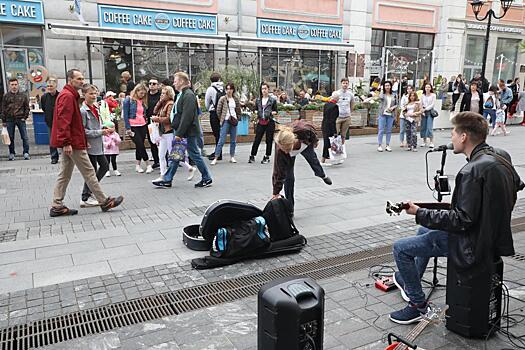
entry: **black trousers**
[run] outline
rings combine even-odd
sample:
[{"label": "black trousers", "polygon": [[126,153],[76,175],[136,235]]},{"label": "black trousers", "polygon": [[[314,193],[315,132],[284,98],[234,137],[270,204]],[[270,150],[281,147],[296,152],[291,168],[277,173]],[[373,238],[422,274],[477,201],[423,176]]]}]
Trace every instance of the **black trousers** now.
[{"label": "black trousers", "polygon": [[323,146],[322,157],[326,159],[328,159],[330,158],[329,154],[329,150],[331,146],[329,136],[323,136]]},{"label": "black trousers", "polygon": [[[219,118],[216,112],[217,111],[210,111],[210,127],[211,125],[213,135],[215,139],[215,145],[217,146],[218,143],[220,138],[220,131],[221,127]],[[221,153],[220,157],[221,155],[222,157],[222,151]]]},{"label": "black trousers", "polygon": [[271,119],[270,122],[266,125],[257,124],[255,132],[255,137],[254,142],[252,146],[251,155],[255,157],[257,154],[259,146],[263,136],[266,134],[266,151],[265,155],[269,157],[271,155],[274,135],[275,129],[275,122]]},{"label": "black trousers", "polygon": [[[309,164],[311,168],[314,172],[315,176],[322,178],[326,177],[324,170],[321,165],[318,158],[312,145],[309,145],[301,154]],[[294,169],[295,161],[296,157],[291,157],[292,161],[291,166],[286,174],[286,178],[284,184],[284,188],[285,196],[292,204],[294,207],[294,186],[295,180]]]},{"label": "black trousers", "polygon": [[149,129],[145,129],[147,130],[147,138],[149,142],[151,148],[151,152],[154,162],[154,163],[159,164],[159,155],[158,146],[154,143],[151,141],[151,137],[149,133]]},{"label": "black trousers", "polygon": [[453,92],[452,97],[452,106],[451,111],[455,111],[455,107],[458,100],[461,95],[462,94],[454,94]]},{"label": "black trousers", "polygon": [[[138,127],[131,127],[132,132],[134,132],[134,135],[132,139],[134,143],[136,148],[135,153],[137,161],[143,160],[144,161],[148,161],[149,159],[146,149],[145,144],[146,135],[148,134],[148,129],[146,125]],[[158,158],[158,152],[157,155]]]},{"label": "black trousers", "polygon": [[117,161],[116,163],[117,154],[109,154],[105,156],[108,163],[108,167],[109,169],[109,164],[111,164],[114,171],[117,170]]},{"label": "black trousers", "polygon": [[[109,169],[109,166],[106,157],[103,155],[88,155],[91,163],[96,173],[97,180],[100,181],[104,177],[106,173]],[[89,188],[85,182],[84,184],[81,198],[84,202],[89,198],[92,192]]]}]

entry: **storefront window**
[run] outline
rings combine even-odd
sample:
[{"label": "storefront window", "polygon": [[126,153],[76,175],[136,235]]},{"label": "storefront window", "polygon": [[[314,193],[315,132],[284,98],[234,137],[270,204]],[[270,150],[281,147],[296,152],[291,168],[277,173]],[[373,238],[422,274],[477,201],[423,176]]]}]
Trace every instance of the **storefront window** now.
[{"label": "storefront window", "polygon": [[23,26],[2,26],[2,38],[4,46],[43,46],[42,41],[42,35],[40,27]]},{"label": "storefront window", "polygon": [[[105,61],[105,73],[106,89],[116,92],[122,92],[120,78],[122,71],[128,71],[133,73],[132,54],[131,40],[125,40],[105,39],[104,42],[103,50]],[[125,93],[125,87],[123,87],[124,91]]]},{"label": "storefront window", "polygon": [[261,81],[269,84],[271,90],[277,87],[277,83],[278,57],[278,49],[274,48],[263,48],[260,50],[261,74]]},{"label": "storefront window", "polygon": [[189,72],[189,65],[188,44],[179,42],[174,44],[169,44],[168,49],[168,59],[169,77],[172,78],[174,73],[180,71]]},{"label": "storefront window", "polygon": [[214,68],[214,53],[212,45],[200,44],[190,44],[189,51],[190,70],[189,72],[190,79],[193,77],[197,77],[202,71],[211,70]]},{"label": "storefront window", "polygon": [[417,48],[418,46],[418,33],[398,32],[387,31],[386,36],[386,46],[397,46]]},{"label": "storefront window", "polygon": [[498,38],[496,50],[496,55],[495,60],[494,71],[493,76],[504,80],[505,81],[515,78],[515,73],[516,63],[518,55],[520,40],[503,38]]},{"label": "storefront window", "polygon": [[135,74],[134,78],[136,82],[147,80],[155,76],[157,79],[161,80],[167,77],[166,47],[162,47],[159,43],[151,42],[142,42],[134,41],[133,50],[134,70]]},{"label": "storefront window", "polygon": [[467,35],[467,41],[465,54],[464,65],[464,69],[463,71],[466,79],[469,81],[479,72],[481,71],[483,58],[484,38],[480,36]]}]

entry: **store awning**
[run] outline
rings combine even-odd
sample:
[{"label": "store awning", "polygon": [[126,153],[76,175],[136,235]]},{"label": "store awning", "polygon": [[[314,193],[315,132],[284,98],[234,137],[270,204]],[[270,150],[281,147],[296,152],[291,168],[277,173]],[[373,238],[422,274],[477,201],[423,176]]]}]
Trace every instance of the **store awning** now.
[{"label": "store awning", "polygon": [[[211,44],[224,46],[226,43],[226,36],[216,36],[193,34],[176,34],[169,32],[154,32],[128,29],[106,28],[56,23],[48,23],[47,26],[53,33],[61,35],[90,37],[124,39],[129,39],[147,41],[182,42],[188,43]],[[270,39],[265,39],[253,37],[232,36],[228,36],[230,48],[238,46],[253,47],[262,47],[285,48],[315,50],[338,51],[350,51],[355,46],[348,43],[323,43]]]}]

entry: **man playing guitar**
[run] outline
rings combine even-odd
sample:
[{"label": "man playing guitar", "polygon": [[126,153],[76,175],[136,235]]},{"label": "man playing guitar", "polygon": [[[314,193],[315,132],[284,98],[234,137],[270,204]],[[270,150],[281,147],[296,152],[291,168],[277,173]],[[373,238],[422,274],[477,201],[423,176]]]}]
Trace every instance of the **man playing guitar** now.
[{"label": "man playing guitar", "polygon": [[454,263],[457,270],[471,274],[486,273],[491,270],[494,257],[514,255],[514,249],[510,224],[512,211],[519,191],[525,187],[512,165],[510,156],[505,151],[493,148],[485,143],[488,131],[487,121],[479,114],[471,112],[461,112],[452,121],[454,127],[450,135],[455,154],[465,154],[468,163],[457,174],[450,208],[445,210],[422,208],[409,201],[405,209],[408,215],[414,215],[417,223],[421,225],[416,236],[401,239],[394,244],[393,253],[399,271],[394,274],[394,280],[408,304],[404,309],[391,313],[390,318],[394,323],[409,324],[419,321],[426,312],[427,302],[420,282],[430,258],[448,256],[448,264]]}]

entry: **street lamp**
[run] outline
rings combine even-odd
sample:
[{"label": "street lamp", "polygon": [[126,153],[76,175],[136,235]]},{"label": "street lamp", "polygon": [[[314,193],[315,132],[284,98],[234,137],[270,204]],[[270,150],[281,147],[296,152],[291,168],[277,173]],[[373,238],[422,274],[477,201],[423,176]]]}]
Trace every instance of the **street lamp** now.
[{"label": "street lamp", "polygon": [[[479,21],[483,21],[488,18],[488,22],[486,31],[483,56],[482,69],[481,75],[484,80],[485,78],[486,65],[488,48],[490,30],[491,26],[492,18],[496,19],[500,19],[504,17],[511,6],[514,0],[500,0],[501,6],[503,13],[499,17],[491,8],[487,11],[486,15],[481,18],[478,17],[484,4],[484,1],[478,0],[472,0],[471,4],[475,17]],[[488,4],[491,5],[491,3]]]}]

